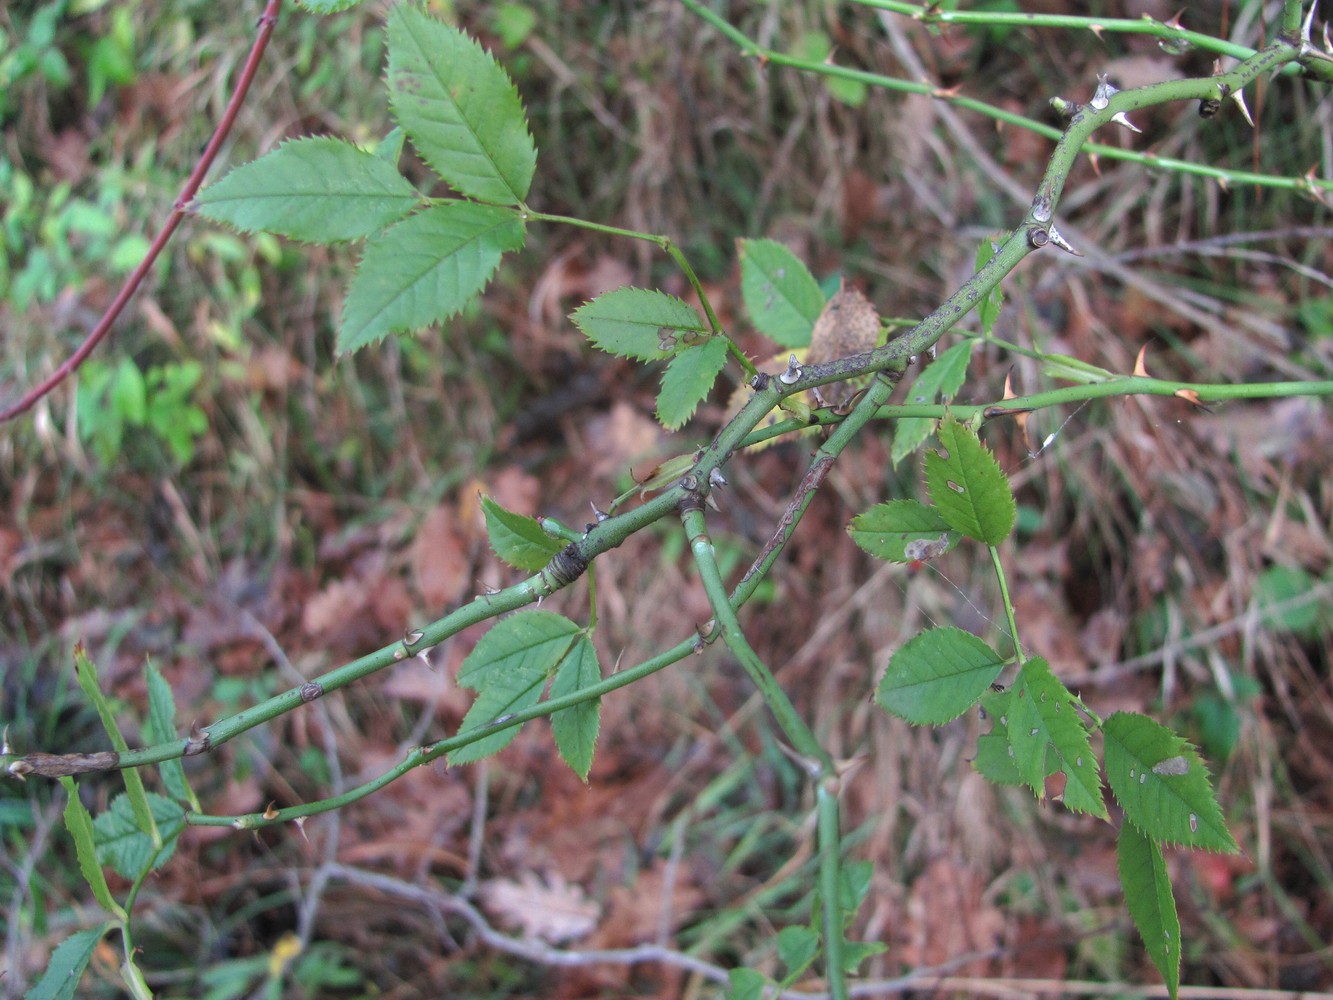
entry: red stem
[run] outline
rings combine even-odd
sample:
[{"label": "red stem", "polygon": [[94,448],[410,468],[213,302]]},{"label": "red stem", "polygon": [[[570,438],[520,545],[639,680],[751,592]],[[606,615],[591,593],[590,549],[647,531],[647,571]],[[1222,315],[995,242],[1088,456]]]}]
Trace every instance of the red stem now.
[{"label": "red stem", "polygon": [[109,306],[77,350],[43,381],[29,390],[15,403],[0,410],[0,423],[7,422],[27,411],[77,369],[106,336],[130,299],[139,288],[186,213],[186,207],[194,196],[227,136],[244,101],[276,24],[282,0],[268,0],[259,20],[257,35],[233,93],[212,138],[177,198],[165,223],[153,241],[143,260],[129,276]]}]

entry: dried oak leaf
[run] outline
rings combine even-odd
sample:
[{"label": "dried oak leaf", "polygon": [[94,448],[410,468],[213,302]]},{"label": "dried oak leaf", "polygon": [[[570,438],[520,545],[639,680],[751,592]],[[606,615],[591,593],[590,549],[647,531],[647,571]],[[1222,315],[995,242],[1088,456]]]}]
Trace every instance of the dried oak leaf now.
[{"label": "dried oak leaf", "polygon": [[595,928],[600,912],[599,906],[587,898],[579,886],[570,884],[558,875],[552,875],[547,883],[534,872],[524,872],[517,881],[509,879],[493,879],[483,882],[480,887],[482,903],[488,914],[500,923],[517,930],[524,938],[541,940],[553,944],[571,941],[585,936]]}]

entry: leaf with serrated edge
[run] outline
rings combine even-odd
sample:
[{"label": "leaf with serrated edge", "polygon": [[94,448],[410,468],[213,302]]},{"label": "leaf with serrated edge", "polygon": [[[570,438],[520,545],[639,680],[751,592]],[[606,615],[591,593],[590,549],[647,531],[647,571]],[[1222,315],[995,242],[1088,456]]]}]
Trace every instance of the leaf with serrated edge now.
[{"label": "leaf with serrated edge", "polygon": [[[1150,837],[1163,843],[1227,852],[1239,850],[1224,820],[1207,772],[1194,747],[1183,738],[1153,720],[1135,713],[1119,712],[1109,717],[1103,725],[1107,781],[1129,820]],[[1186,774],[1161,774],[1153,771],[1155,766],[1181,756],[1187,764]]]},{"label": "leaf with serrated edge", "polygon": [[1024,784],[1023,778],[1016,765],[1008,733],[1008,712],[1012,689],[1002,691],[987,691],[981,696],[980,704],[986,718],[992,722],[992,729],[979,737],[976,757],[972,761],[974,768],[989,781],[996,784],[1016,786]]},{"label": "leaf with serrated edge", "polygon": [[545,532],[536,519],[506,510],[489,497],[482,497],[482,504],[490,546],[497,556],[514,568],[534,572],[543,569],[554,555],[565,547],[565,542]]},{"label": "leaf with serrated edge", "polygon": [[426,163],[455,190],[474,199],[505,204],[520,204],[526,196],[535,171],[536,151],[517,90],[501,66],[464,32],[433,19],[412,2],[395,5],[388,17],[388,85],[393,113]]},{"label": "leaf with serrated edge", "polygon": [[[482,728],[504,717],[529,708],[538,702],[548,677],[578,640],[583,631],[577,624],[557,614],[539,610],[520,613],[500,621],[484,636],[464,661],[458,675],[458,685],[478,691],[478,697],[464,718],[460,733]],[[501,750],[516,738],[520,727],[513,726],[448,753],[451,764],[474,762]]]},{"label": "leaf with serrated edge", "polygon": [[672,359],[664,374],[657,404],[658,418],[665,428],[674,430],[684,425],[693,414],[698,405],[707,397],[726,362],[728,353],[726,339],[713,336],[701,344],[687,349]]},{"label": "leaf with serrated edge", "polygon": [[92,818],[80,799],[77,784],[72,777],[62,776],[58,779],[68,795],[63,817],[66,828],[74,842],[79,869],[98,903],[109,912],[120,918],[125,918],[125,912],[112,896],[102,868],[97,859]]},{"label": "leaf with serrated edge", "polygon": [[119,795],[112,799],[109,808],[94,820],[95,841],[98,861],[111,867],[124,878],[132,880],[140,877],[151,862],[153,870],[159,868],[169,860],[174,853],[176,838],[184,826],[184,811],[180,804],[159,794],[148,792],[147,805],[151,809],[156,825],[162,832],[163,847],[158,851],[151,839],[138,826],[127,795]]},{"label": "leaf with serrated edge", "polygon": [[808,927],[796,925],[784,928],[778,933],[776,941],[779,957],[786,967],[786,979],[789,980],[803,972],[813,962],[819,951],[820,939],[818,933]]},{"label": "leaf with serrated edge", "polygon": [[[964,381],[972,352],[977,341],[969,339],[955,344],[944,351],[920,373],[907,393],[905,402],[909,404],[932,404],[938,399],[944,402],[952,400]],[[902,459],[915,452],[934,431],[936,420],[924,417],[907,417],[899,420],[894,424],[891,462],[896,467]]]},{"label": "leaf with serrated edge", "polygon": [[25,995],[25,1000],[74,1000],[78,995],[78,985],[89,962],[99,943],[114,924],[110,920],[96,927],[75,933],[61,942],[51,954],[47,967],[41,978]]},{"label": "leaf with serrated edge", "polygon": [[[170,686],[154,663],[150,659],[145,666],[145,678],[149,701],[149,712],[145,727],[145,737],[151,743],[167,743],[177,739],[176,712],[173,695]],[[158,765],[165,787],[175,799],[195,811],[200,810],[199,802],[188,782],[180,759],[167,759]]]},{"label": "leaf with serrated edge", "polygon": [[[560,755],[585,784],[591,767],[600,724],[600,700],[594,699],[552,713],[553,735]],[[583,634],[559,663],[549,694],[552,699],[574,694],[603,680],[595,649],[587,636]]]},{"label": "leaf with serrated edge", "polygon": [[322,244],[365,238],[406,216],[421,200],[417,191],[392,164],[345,141],[327,136],[289,141],[259,159],[240,166],[200,192],[197,198],[198,214],[215,221],[226,223],[244,232],[267,231],[305,242]]},{"label": "leaf with serrated edge", "polygon": [[940,725],[952,720],[972,706],[994,681],[1004,666],[1004,660],[985,643],[974,635],[956,627],[932,628],[917,635],[895,653],[877,690],[877,702],[889,712],[915,725]]},{"label": "leaf with serrated edge", "polygon": [[740,260],[742,294],[746,310],[755,328],[785,348],[801,348],[809,345],[814,327],[825,305],[825,298],[813,276],[789,248],[775,240],[738,240]]},{"label": "leaf with serrated edge", "polygon": [[[82,643],[77,643],[74,650],[74,656],[77,680],[81,689],[94,705],[111,742],[117,752],[123,754],[128,752],[128,745],[119,729],[114,708],[101,689],[95,663],[88,656]],[[137,826],[157,845],[162,842],[148,801],[146,789],[142,778],[137,769],[130,768],[120,772]]]},{"label": "leaf with serrated edge", "polygon": [[487,285],[504,252],[519,249],[524,243],[524,226],[511,209],[465,202],[449,202],[412,216],[370,241],[349,288],[342,312],[337,344],[338,354],[353,352],[393,332],[416,331],[458,313]]},{"label": "leaf with serrated edge", "polygon": [[1181,957],[1181,930],[1173,893],[1161,847],[1155,840],[1144,835],[1133,823],[1124,822],[1120,830],[1117,845],[1117,860],[1120,879],[1130,914],[1152,960],[1162,974],[1171,997],[1178,995]]},{"label": "leaf with serrated edge", "polygon": [[663,360],[682,348],[680,333],[699,333],[708,329],[695,310],[680,299],[659,291],[627,287],[600,295],[574,311],[570,318],[578,328],[596,347],[613,355],[645,361]]},{"label": "leaf with serrated edge", "polygon": [[935,509],[912,499],[900,499],[874,505],[851,520],[847,530],[856,545],[876,558],[894,562],[911,562],[936,558],[952,549],[957,544],[958,534],[951,531]]},{"label": "leaf with serrated edge", "polygon": [[997,545],[1008,537],[1013,528],[1016,506],[1007,478],[990,452],[979,440],[975,433],[949,416],[940,423],[938,433],[940,449],[926,454],[927,493],[951,528],[987,545]]},{"label": "leaf with serrated edge", "polygon": [[1088,730],[1075,708],[1072,695],[1053,673],[1044,659],[1034,658],[1025,663],[1013,688],[1007,711],[1007,735],[1014,752],[1015,764],[1024,781],[1040,799],[1044,797],[1046,775],[1059,769],[1067,778],[1064,795],[1064,804],[1072,810],[1107,818],[1098,766],[1092,751]]}]

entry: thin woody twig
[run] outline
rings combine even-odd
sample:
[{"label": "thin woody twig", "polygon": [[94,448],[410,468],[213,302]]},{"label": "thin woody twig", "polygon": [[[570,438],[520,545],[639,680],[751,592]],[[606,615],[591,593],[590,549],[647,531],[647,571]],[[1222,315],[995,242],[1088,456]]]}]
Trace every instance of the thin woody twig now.
[{"label": "thin woody twig", "polygon": [[14,419],[30,409],[75,371],[107,335],[129,301],[138,290],[185,215],[188,207],[226,139],[247,94],[277,22],[282,0],[268,0],[258,22],[258,32],[229,102],[209,143],[179,194],[166,221],[152,242],[143,259],[129,276],[92,330],[76,350],[50,375],[29,390],[14,403],[0,409],[0,423]]},{"label": "thin woody twig", "polygon": [[[657,963],[694,974],[712,982],[725,983],[729,974],[725,968],[672,948],[659,945],[641,945],[627,948],[588,950],[559,948],[538,940],[517,938],[493,928],[480,911],[458,895],[353,866],[337,863],[325,866],[330,877],[362,888],[375,890],[417,903],[435,912],[461,917],[486,945],[500,952],[551,967],[585,967],[595,965],[634,965],[644,963]],[[863,982],[852,988],[853,996],[893,995],[948,974],[974,961],[996,957],[1000,952],[992,950],[961,955],[937,966],[920,968],[895,979]],[[778,995],[783,1000],[828,1000],[828,993],[785,990]]]}]

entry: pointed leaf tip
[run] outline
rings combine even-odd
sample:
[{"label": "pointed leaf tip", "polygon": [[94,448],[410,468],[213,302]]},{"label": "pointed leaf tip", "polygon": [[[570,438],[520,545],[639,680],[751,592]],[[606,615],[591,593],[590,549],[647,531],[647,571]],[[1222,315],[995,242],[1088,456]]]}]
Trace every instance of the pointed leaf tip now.
[{"label": "pointed leaf tip", "polygon": [[949,527],[985,544],[996,545],[1005,540],[1012,531],[1016,514],[1016,504],[1006,476],[991,453],[980,441],[975,432],[948,416],[939,426],[938,433],[941,449],[926,454],[927,492]]},{"label": "pointed leaf tip", "polygon": [[979,637],[955,627],[930,628],[910,640],[893,655],[878,688],[876,700],[887,711],[915,725],[941,725],[956,718],[974,704],[996,679],[1005,661]]},{"label": "pointed leaf tip", "polygon": [[424,160],[454,189],[473,199],[517,206],[526,197],[535,171],[536,151],[519,94],[501,65],[475,41],[462,31],[436,20],[414,3],[397,4],[388,17],[388,84],[393,113]]},{"label": "pointed leaf tip", "polygon": [[369,243],[349,288],[342,312],[337,341],[338,354],[349,354],[394,332],[412,332],[454,316],[485,288],[505,252],[521,249],[526,235],[523,223],[513,209],[461,201],[440,204],[402,221]]}]

